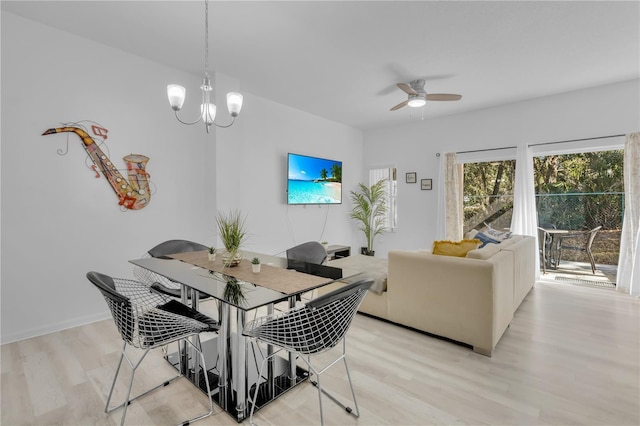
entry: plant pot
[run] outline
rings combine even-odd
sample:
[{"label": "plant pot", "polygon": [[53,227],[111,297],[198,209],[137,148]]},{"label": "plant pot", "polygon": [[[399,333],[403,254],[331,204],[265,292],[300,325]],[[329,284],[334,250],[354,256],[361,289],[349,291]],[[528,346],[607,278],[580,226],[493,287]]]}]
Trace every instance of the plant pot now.
[{"label": "plant pot", "polygon": [[216,253],[210,254],[212,253],[208,253],[208,260],[211,261],[215,261],[216,257]]},{"label": "plant pot", "polygon": [[238,249],[234,254],[227,252],[225,252],[222,256],[223,263],[225,267],[234,267],[239,265],[242,259],[242,254]]},{"label": "plant pot", "polygon": [[261,269],[261,264],[252,264],[252,271],[255,273],[259,273]]},{"label": "plant pot", "polygon": [[364,255],[369,256],[373,256],[375,255],[375,251],[373,250],[368,250],[368,248],[366,247],[361,247],[361,254]]}]

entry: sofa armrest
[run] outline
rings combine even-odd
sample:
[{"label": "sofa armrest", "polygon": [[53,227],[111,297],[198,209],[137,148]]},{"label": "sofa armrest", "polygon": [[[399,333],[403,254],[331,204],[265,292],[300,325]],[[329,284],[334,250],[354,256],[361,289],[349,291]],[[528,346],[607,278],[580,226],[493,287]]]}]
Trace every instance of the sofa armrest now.
[{"label": "sofa armrest", "polygon": [[490,355],[513,316],[513,254],[509,252],[500,252],[486,260],[442,256],[408,251],[389,251],[388,287],[389,315],[391,320],[405,325],[472,345],[479,352]]}]

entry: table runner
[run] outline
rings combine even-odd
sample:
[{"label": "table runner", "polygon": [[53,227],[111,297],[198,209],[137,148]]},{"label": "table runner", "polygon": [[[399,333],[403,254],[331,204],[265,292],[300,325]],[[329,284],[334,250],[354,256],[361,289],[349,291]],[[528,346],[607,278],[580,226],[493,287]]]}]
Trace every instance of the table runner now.
[{"label": "table runner", "polygon": [[215,261],[209,261],[207,250],[202,251],[197,251],[172,254],[167,256],[208,270],[225,274],[233,277],[239,280],[248,282],[289,295],[299,293],[316,288],[333,280],[265,264],[261,264],[261,271],[258,273],[253,273],[251,263],[248,259],[243,259],[238,266],[232,267],[224,267],[221,256],[217,255]]}]

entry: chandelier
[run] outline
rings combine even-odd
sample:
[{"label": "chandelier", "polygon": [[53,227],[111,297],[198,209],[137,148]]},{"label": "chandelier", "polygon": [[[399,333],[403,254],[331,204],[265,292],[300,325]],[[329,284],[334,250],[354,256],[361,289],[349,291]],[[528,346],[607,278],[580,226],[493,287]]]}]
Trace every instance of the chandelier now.
[{"label": "chandelier", "polygon": [[167,85],[167,93],[170,105],[175,112],[176,119],[181,123],[187,125],[192,125],[202,121],[205,123],[207,134],[211,125],[223,128],[229,127],[234,123],[242,108],[243,98],[242,94],[234,92],[227,93],[227,107],[232,119],[230,123],[226,125],[221,125],[214,122],[216,115],[216,105],[210,101],[213,89],[208,71],[209,67],[208,59],[209,55],[209,45],[208,0],[205,0],[205,45],[204,68],[204,76],[202,85],[200,88],[202,92],[201,115],[193,122],[184,121],[180,118],[178,113],[181,109],[184,103],[186,94],[186,89],[182,86],[174,84]]}]

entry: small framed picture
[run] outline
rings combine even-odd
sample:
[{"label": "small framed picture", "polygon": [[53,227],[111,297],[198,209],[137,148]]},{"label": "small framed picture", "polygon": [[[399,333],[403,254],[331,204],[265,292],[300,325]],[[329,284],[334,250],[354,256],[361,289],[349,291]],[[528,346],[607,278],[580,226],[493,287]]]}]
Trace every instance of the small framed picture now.
[{"label": "small framed picture", "polygon": [[416,172],[409,172],[407,173],[406,174],[406,183],[416,183],[417,181],[417,179]]},{"label": "small framed picture", "polygon": [[432,179],[421,179],[421,190],[432,190]]}]

